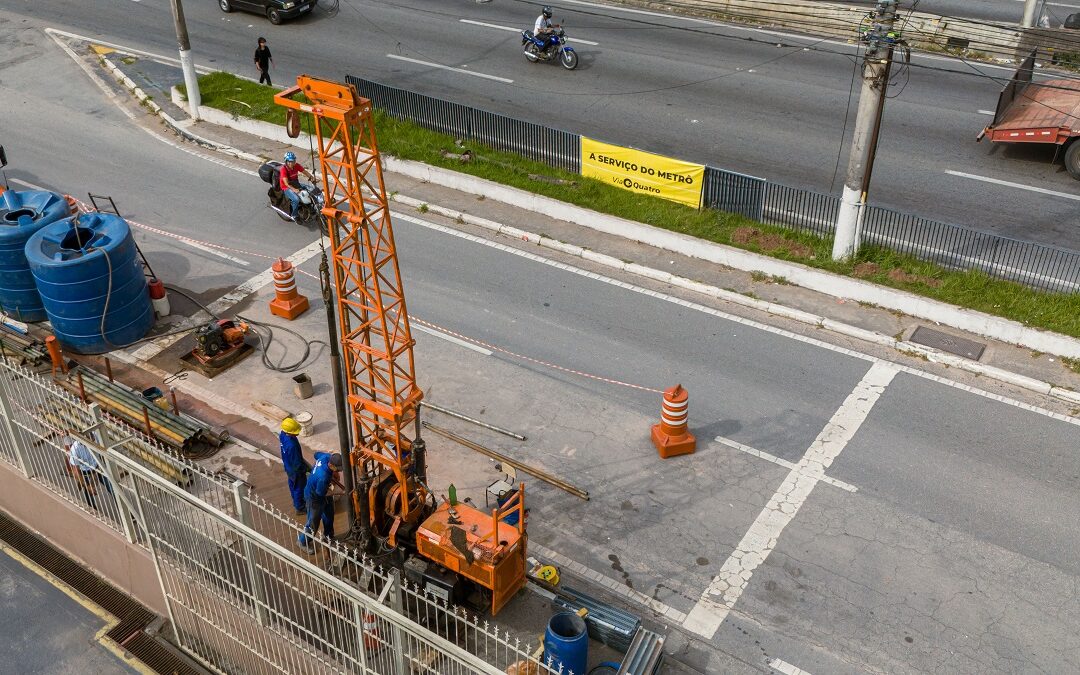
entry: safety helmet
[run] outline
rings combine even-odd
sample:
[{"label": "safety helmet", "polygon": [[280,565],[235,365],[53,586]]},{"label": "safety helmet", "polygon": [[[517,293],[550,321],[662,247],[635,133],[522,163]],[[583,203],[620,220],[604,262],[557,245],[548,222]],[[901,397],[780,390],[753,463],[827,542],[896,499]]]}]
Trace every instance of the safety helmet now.
[{"label": "safety helmet", "polygon": [[290,151],[289,151],[285,153],[284,157],[284,161],[287,162],[292,161],[296,161],[296,156],[294,152]]},{"label": "safety helmet", "polygon": [[544,6],[542,9],[542,13],[545,18],[551,18],[552,16],[552,10],[550,6]]},{"label": "safety helmet", "polygon": [[281,430],[290,435],[298,435],[301,430],[301,426],[296,420],[291,417],[286,417],[281,424]]}]

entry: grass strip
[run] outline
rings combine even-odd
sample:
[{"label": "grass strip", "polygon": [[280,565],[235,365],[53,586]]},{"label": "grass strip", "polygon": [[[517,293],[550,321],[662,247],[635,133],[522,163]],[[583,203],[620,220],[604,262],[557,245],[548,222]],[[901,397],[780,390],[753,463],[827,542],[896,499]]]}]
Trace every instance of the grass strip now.
[{"label": "grass strip", "polygon": [[[469,141],[463,141],[375,111],[379,150],[397,157],[446,168],[630,220],[864,280],[1070,336],[1080,337],[1080,294],[1040,292],[1017,283],[993,278],[979,270],[957,271],[878,247],[864,246],[852,261],[836,262],[831,259],[831,241],[811,234],[760,223],[738,215],[707,209],[699,210],[657,198],[634,194],[598,181]],[[285,125],[285,110],[273,102],[275,90],[226,73],[218,72],[199,77],[202,104],[234,115]],[[462,154],[467,149],[474,158],[466,164],[445,154]],[[311,116],[302,115],[303,131],[312,132]]]}]

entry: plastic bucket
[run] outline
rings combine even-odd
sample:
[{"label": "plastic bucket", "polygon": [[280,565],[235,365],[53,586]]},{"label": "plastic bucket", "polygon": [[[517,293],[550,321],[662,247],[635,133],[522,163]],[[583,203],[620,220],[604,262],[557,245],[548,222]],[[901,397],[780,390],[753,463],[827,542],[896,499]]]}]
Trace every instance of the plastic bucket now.
[{"label": "plastic bucket", "polygon": [[587,668],[588,636],[586,623],[580,616],[571,612],[561,612],[550,618],[544,640],[544,661],[550,660],[551,668],[558,672],[561,665],[563,673],[572,672],[576,675],[585,675]]},{"label": "plastic bucket", "polygon": [[305,437],[310,436],[313,432],[313,417],[311,413],[306,411],[295,414],[294,418],[301,428],[300,435]]}]

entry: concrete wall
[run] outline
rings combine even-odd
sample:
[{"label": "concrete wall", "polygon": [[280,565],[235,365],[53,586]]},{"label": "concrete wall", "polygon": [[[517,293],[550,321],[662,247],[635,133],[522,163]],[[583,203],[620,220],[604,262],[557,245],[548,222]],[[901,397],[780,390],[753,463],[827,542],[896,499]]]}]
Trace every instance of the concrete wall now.
[{"label": "concrete wall", "polygon": [[65,553],[160,615],[165,616],[168,612],[150,553],[142,548],[127,542],[124,536],[78,509],[37,483],[27,479],[16,469],[4,462],[0,462],[0,508],[24,526],[38,534]]}]

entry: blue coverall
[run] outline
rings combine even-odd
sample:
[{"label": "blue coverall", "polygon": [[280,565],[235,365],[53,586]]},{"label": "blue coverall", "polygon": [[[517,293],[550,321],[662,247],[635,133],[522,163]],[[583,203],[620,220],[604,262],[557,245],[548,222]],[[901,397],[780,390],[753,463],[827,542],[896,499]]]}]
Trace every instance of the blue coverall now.
[{"label": "blue coverall", "polygon": [[309,467],[303,456],[301,447],[297,436],[281,431],[279,435],[281,457],[284,469],[288,479],[288,485],[295,510],[299,512],[305,510],[305,489]]},{"label": "blue coverall", "polygon": [[312,537],[317,535],[320,523],[326,536],[330,538],[334,538],[334,510],[333,499],[327,497],[327,492],[332,483],[333,475],[329,462],[331,457],[330,453],[319,452],[314,454],[315,464],[307,481],[305,489],[305,497],[307,501],[307,519],[304,533],[298,535],[298,542],[301,547],[306,547],[310,544],[307,535]]}]

